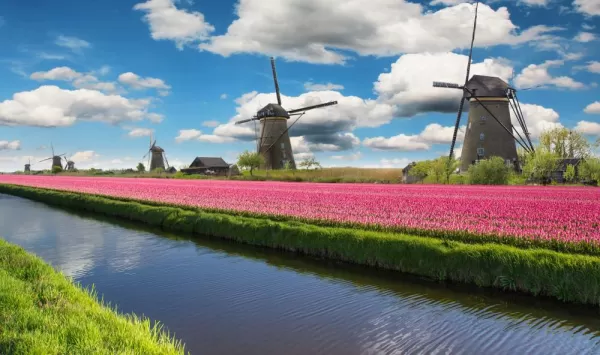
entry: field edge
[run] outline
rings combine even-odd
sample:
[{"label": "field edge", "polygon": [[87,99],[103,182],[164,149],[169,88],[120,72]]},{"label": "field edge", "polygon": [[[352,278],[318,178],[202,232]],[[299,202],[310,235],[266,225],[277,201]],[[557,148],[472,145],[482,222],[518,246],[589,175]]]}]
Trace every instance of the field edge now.
[{"label": "field edge", "polygon": [[52,267],[37,256],[26,251],[21,247],[7,242],[0,237],[0,330],[0,354],[23,354],[38,353],[51,354],[100,352],[105,353],[185,354],[183,344],[162,330],[160,323],[152,323],[149,319],[138,317],[132,314],[121,314],[98,298],[93,290],[85,289]]},{"label": "field edge", "polygon": [[290,251],[308,255],[398,271],[427,277],[436,280],[474,284],[481,287],[491,287],[527,293],[538,296],[547,296],[566,302],[600,305],[600,257],[589,255],[570,254],[541,248],[518,248],[513,246],[494,243],[470,244],[452,240],[399,233],[313,225],[299,221],[279,221],[198,210],[194,211],[175,207],[121,200],[95,195],[13,185],[0,185],[0,192],[70,209],[78,209],[142,223],[165,230],[233,240],[248,244]]}]

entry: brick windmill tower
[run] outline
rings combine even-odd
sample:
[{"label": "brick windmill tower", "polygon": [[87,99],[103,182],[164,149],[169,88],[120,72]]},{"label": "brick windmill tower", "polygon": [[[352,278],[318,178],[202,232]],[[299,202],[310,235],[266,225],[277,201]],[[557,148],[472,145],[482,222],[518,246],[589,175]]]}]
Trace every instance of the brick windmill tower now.
[{"label": "brick windmill tower", "polygon": [[31,169],[29,168],[31,168],[31,164],[30,159],[28,159],[28,163],[26,164],[25,164],[24,168],[24,172],[26,173],[30,173]]},{"label": "brick windmill tower", "polygon": [[[261,124],[261,128],[260,137],[257,137],[257,147],[258,153],[262,155],[264,159],[264,165],[262,169],[270,170],[283,169],[288,162],[294,170],[296,167],[288,131],[306,111],[333,105],[337,104],[337,101],[333,101],[316,105],[295,109],[288,111],[281,106],[282,105],[274,58],[270,57],[275,88],[277,103],[271,103],[260,109],[254,117],[236,122],[238,124],[259,120]],[[288,127],[287,121],[294,115],[300,116]]]},{"label": "brick windmill tower", "polygon": [[[148,160],[149,172],[153,171],[158,168],[162,168],[165,172],[169,167],[168,161],[164,149],[156,145],[156,139],[152,140],[152,135],[150,138],[150,144],[149,149],[142,159],[143,160],[148,156],[149,162]],[[166,168],[164,167],[166,163]]]},{"label": "brick windmill tower", "polygon": [[[501,78],[481,75],[474,75],[470,78],[470,70],[477,23],[478,1],[475,5],[475,18],[472,38],[464,85],[442,82],[434,82],[433,87],[457,89],[463,92],[459,107],[451,145],[449,159],[453,158],[455,143],[465,102],[469,100],[469,109],[468,122],[461,157],[460,172],[468,171],[469,166],[480,160],[494,156],[501,157],[505,160],[506,164],[518,169],[517,143],[527,152],[533,152],[534,149],[515,90]],[[512,112],[521,129],[521,133],[514,127],[511,118]]]}]

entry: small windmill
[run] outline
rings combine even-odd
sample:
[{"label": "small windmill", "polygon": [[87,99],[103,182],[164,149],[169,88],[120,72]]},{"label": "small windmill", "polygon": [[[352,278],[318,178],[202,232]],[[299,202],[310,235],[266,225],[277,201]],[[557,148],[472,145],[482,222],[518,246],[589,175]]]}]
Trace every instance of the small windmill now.
[{"label": "small windmill", "polygon": [[[152,171],[158,168],[160,168],[165,171],[169,169],[169,166],[165,151],[160,147],[156,145],[156,139],[152,140],[152,136],[150,136],[150,144],[149,149],[142,159],[143,160],[148,156],[149,162],[148,160],[149,171]],[[164,167],[166,163],[166,168]]]},{"label": "small windmill", "polygon": [[[497,156],[502,157],[506,163],[517,167],[518,159],[515,141],[526,151],[531,153],[534,149],[515,89],[498,77],[475,75],[471,78],[470,73],[471,63],[477,23],[478,1],[475,5],[475,17],[472,37],[464,85],[442,82],[434,82],[433,87],[456,89],[461,90],[463,94],[460,102],[450,150],[449,159],[453,158],[454,148],[465,101],[469,99],[469,110],[468,123],[461,156],[460,171],[466,171],[471,164],[486,157]],[[511,109],[520,127],[523,135],[513,127],[511,120]]]},{"label": "small windmill", "polygon": [[[265,161],[263,168],[268,170],[273,169],[284,169],[289,162],[292,168],[296,168],[288,131],[306,111],[329,106],[337,104],[337,100],[329,102],[286,111],[281,105],[281,99],[274,58],[270,58],[275,88],[277,103],[270,103],[260,109],[254,117],[236,122],[235,124],[241,124],[254,121],[259,120],[261,124],[261,130],[260,137],[257,137],[257,146],[258,153],[262,155]],[[288,127],[287,122],[291,116],[300,116]]]},{"label": "small windmill", "polygon": [[55,167],[59,167],[59,168],[63,169],[62,162],[62,156],[66,155],[65,154],[55,155],[52,143],[51,144],[52,156],[48,158],[42,160],[39,162],[43,162],[48,160],[52,160],[52,164],[51,169]]},{"label": "small windmill", "polygon": [[28,162],[24,167],[24,171],[25,173],[29,173],[31,170],[31,165],[30,158],[28,158]]},{"label": "small windmill", "polygon": [[66,163],[65,168],[66,171],[74,171],[75,169],[74,162],[69,158],[65,157],[63,157]]}]

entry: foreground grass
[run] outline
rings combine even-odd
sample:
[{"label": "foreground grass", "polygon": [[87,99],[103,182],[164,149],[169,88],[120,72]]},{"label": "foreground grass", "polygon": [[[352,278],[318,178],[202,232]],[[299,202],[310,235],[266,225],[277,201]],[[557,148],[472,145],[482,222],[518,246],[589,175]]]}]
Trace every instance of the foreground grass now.
[{"label": "foreground grass", "polygon": [[61,354],[185,354],[181,344],[173,340],[158,327],[148,320],[129,315],[121,315],[98,302],[94,294],[75,285],[68,279],[37,257],[29,254],[21,248],[10,244],[0,239],[0,354],[38,354],[42,355]]},{"label": "foreground grass", "polygon": [[190,210],[169,206],[154,205],[83,194],[16,186],[0,185],[2,192],[24,197],[57,206],[87,211],[138,222],[172,231],[230,239],[249,244],[279,249],[326,258],[405,272],[443,281],[447,280],[528,293],[535,295],[552,297],[561,301],[600,305],[600,257],[595,256],[571,254],[536,248],[525,249],[493,243],[470,244],[438,238],[417,236],[408,234],[350,228],[320,226],[298,221],[278,221],[262,218],[196,210]]}]

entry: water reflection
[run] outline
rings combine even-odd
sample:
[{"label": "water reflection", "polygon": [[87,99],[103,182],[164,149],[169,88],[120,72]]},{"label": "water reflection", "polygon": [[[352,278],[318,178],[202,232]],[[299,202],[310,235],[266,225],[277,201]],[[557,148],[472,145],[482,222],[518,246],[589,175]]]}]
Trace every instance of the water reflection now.
[{"label": "water reflection", "polygon": [[339,264],[212,240],[195,241],[154,231],[135,229],[130,225],[75,215],[26,200],[0,195],[0,235],[34,252],[85,285],[95,284],[98,291],[123,311],[144,314],[162,322],[187,344],[192,353],[213,354],[464,354],[600,354],[600,322],[597,311],[514,295],[509,296],[457,286],[443,286],[389,272],[376,272],[358,267]]}]

